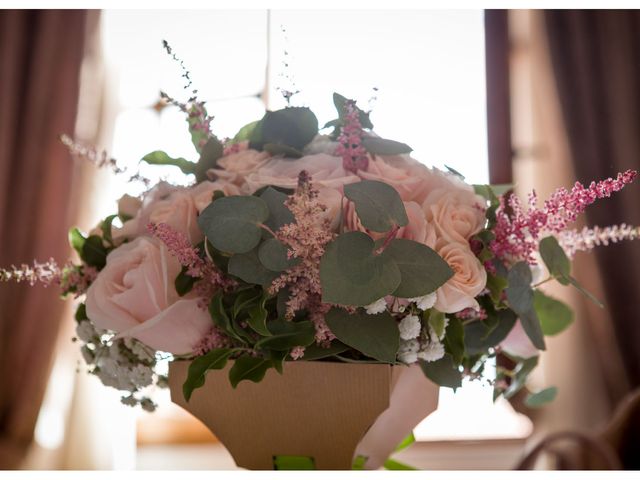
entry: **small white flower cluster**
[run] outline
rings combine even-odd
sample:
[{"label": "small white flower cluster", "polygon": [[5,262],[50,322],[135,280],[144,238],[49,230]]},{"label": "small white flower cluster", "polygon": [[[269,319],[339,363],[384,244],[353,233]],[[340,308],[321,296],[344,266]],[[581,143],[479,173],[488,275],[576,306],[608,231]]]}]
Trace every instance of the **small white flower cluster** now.
[{"label": "small white flower cluster", "polygon": [[76,326],[77,338],[85,344],[81,348],[82,356],[90,369],[90,373],[96,375],[105,386],[109,386],[129,394],[121,398],[123,404],[133,406],[140,405],[144,410],[151,411],[155,410],[156,404],[147,396],[142,391],[154,384],[163,387],[164,379],[156,374],[154,368],[156,364],[155,352],[133,338],[114,339],[112,335],[107,332],[96,329],[88,319],[81,319]]},{"label": "small white flower cluster", "polygon": [[[447,320],[445,317],[445,327],[442,334],[439,337],[431,326],[423,326],[419,315],[409,314],[402,319],[399,324],[400,336],[400,345],[398,355],[398,359],[404,363],[411,364],[421,360],[429,362],[438,360],[444,356],[445,352],[442,342]],[[434,293],[409,300],[414,303],[419,310],[425,311],[433,307],[436,301],[436,294]]]}]

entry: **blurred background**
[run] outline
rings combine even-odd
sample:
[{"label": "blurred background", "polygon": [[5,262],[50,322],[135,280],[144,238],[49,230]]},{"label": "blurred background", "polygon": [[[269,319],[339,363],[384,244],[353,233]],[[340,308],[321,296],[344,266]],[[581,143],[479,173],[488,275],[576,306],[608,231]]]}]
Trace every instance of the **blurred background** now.
[{"label": "blurred background", "polygon": [[[174,156],[195,157],[182,113],[160,102],[160,90],[186,101],[180,69],[161,48],[165,39],[190,70],[195,87],[215,118],[211,128],[220,137],[233,136],[240,127],[285,104],[281,89],[298,91],[291,104],[312,107],[322,124],[335,116],[331,96],[336,91],[371,109],[376,133],[411,144],[415,158],[428,165],[453,167],[473,183],[513,183],[521,196],[534,188],[543,199],[557,187],[608,177],[628,168],[640,169],[640,13],[632,11],[455,10],[341,11],[231,10],[186,11],[6,10],[0,12],[0,265],[70,256],[65,233],[74,224],[86,231],[114,210],[116,200],[125,193],[138,195],[142,187],[89,164],[74,162],[57,138],[62,132],[110,152],[120,166],[136,172],[141,156],[159,148]],[[573,306],[577,319],[565,333],[549,340],[531,387],[558,386],[557,400],[541,409],[530,409],[517,397],[492,403],[492,386],[470,381],[457,391],[441,388],[439,408],[415,429],[416,443],[397,458],[425,469],[513,469],[529,452],[536,468],[640,468],[640,399],[633,391],[640,386],[640,325],[638,315],[640,248],[632,243],[616,245],[577,257],[574,272],[578,280],[607,304],[603,311],[564,287],[550,285],[547,291]],[[2,284],[0,298],[0,469],[233,469],[232,458],[204,426],[170,402],[168,392],[159,392],[159,410],[151,415],[119,404],[119,395],[86,374],[74,337],[73,302],[60,302],[54,290]],[[632,187],[589,208],[584,225],[640,224],[640,190]],[[184,182],[173,170],[139,167],[143,176]]]}]

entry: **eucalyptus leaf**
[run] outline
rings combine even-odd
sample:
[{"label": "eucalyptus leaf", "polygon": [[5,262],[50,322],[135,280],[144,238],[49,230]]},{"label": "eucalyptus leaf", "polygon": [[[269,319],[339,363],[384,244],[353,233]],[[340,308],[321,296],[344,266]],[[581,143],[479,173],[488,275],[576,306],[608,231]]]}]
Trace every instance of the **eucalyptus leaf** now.
[{"label": "eucalyptus leaf", "polygon": [[570,270],[570,262],[566,254],[555,237],[550,236],[541,240],[539,244],[539,251],[541,256],[551,275],[555,276],[558,281],[566,286],[569,282]]},{"label": "eucalyptus leaf", "polygon": [[282,156],[287,158],[296,159],[300,158],[304,155],[300,150],[283,144],[267,143],[263,145],[263,150],[269,153],[273,156]]},{"label": "eucalyptus leaf", "polygon": [[407,298],[419,297],[433,292],[453,276],[453,272],[447,263],[432,249],[421,243],[406,239],[395,239],[385,248],[384,255],[389,255],[394,261],[400,270],[401,278],[400,284],[393,294],[398,297]]},{"label": "eucalyptus leaf", "polygon": [[552,401],[556,398],[558,391],[557,387],[549,387],[547,388],[532,394],[528,395],[525,401],[525,405],[531,408],[539,408]]},{"label": "eucalyptus leaf", "polygon": [[288,195],[276,189],[271,186],[267,186],[258,196],[266,203],[269,210],[269,218],[264,222],[273,232],[277,232],[283,225],[294,223],[295,219],[289,208],[285,205],[285,201],[288,199]]},{"label": "eucalyptus leaf", "polygon": [[215,248],[223,252],[238,253],[245,253],[250,251],[258,245],[262,237],[261,225],[269,218],[269,210],[264,200],[254,196],[227,196],[219,199],[207,206],[199,216],[198,221],[201,230]]},{"label": "eucalyptus leaf", "polygon": [[196,164],[181,157],[173,158],[163,151],[158,150],[150,153],[142,157],[141,161],[145,162],[151,165],[164,165],[177,166],[184,174],[195,174]]},{"label": "eucalyptus leaf", "polygon": [[534,307],[541,324],[542,331],[544,335],[556,335],[570,326],[573,321],[573,311],[564,303],[546,295],[537,289],[534,293]]},{"label": "eucalyptus leaf", "polygon": [[272,335],[261,339],[255,345],[255,349],[289,350],[294,347],[301,346],[305,347],[312,344],[315,339],[315,327],[311,321],[294,322],[283,320],[275,320],[269,322],[268,327]]},{"label": "eucalyptus leaf", "polygon": [[385,156],[390,155],[396,155],[410,153],[413,149],[404,143],[392,140],[375,137],[366,137],[362,139],[362,145],[368,152],[372,154]]},{"label": "eucalyptus leaf", "polygon": [[288,255],[289,248],[281,242],[275,238],[271,238],[264,241],[260,246],[258,250],[258,257],[263,266],[269,270],[275,272],[281,272],[290,268],[296,265],[300,262],[300,258],[289,258]]},{"label": "eucalyptus leaf", "polygon": [[[333,93],[333,102],[335,106],[339,116],[339,120],[344,120],[346,113],[346,108],[345,110],[346,103],[349,99],[338,93]],[[362,128],[367,129],[372,129],[373,125],[370,120],[368,113],[356,106],[356,110],[358,113],[359,120]]]},{"label": "eucalyptus leaf", "polygon": [[441,359],[433,362],[419,361],[419,364],[425,376],[438,385],[444,387],[456,389],[462,385],[462,375],[458,368],[455,364],[451,355],[446,353]]},{"label": "eucalyptus leaf", "polygon": [[381,298],[394,292],[400,283],[401,279],[400,270],[390,255],[374,255],[374,242],[369,236],[361,232],[348,232],[339,236],[328,245],[320,263],[320,275],[322,287],[322,300],[326,303],[343,305],[366,306]]},{"label": "eucalyptus leaf", "polygon": [[176,278],[174,282],[175,289],[179,296],[183,296],[191,291],[197,279],[187,274],[187,267],[182,267],[181,271]]},{"label": "eucalyptus leaf", "polygon": [[217,160],[223,156],[224,146],[215,136],[210,137],[202,149],[200,157],[196,165],[195,170],[196,180],[200,182],[207,180],[207,170],[217,167]]},{"label": "eucalyptus leaf", "polygon": [[251,135],[251,147],[261,150],[268,144],[282,145],[287,146],[299,151],[303,149],[307,144],[311,142],[318,132],[318,122],[314,113],[308,107],[289,107],[275,111],[268,111],[254,130]]},{"label": "eucalyptus leaf", "polygon": [[369,315],[361,311],[351,314],[342,309],[334,307],[325,315],[325,320],[329,328],[338,340],[372,358],[383,362],[392,364],[396,362],[396,356],[399,346],[399,329],[394,319],[386,311],[376,315]]},{"label": "eucalyptus leaf", "polygon": [[532,276],[530,268],[526,262],[517,262],[508,273],[508,286],[505,290],[510,307],[514,310],[519,317],[524,330],[534,346],[540,350],[545,350],[545,345],[544,338],[541,326],[535,310],[533,301],[534,295],[531,286]]},{"label": "eucalyptus leaf", "polygon": [[108,252],[107,248],[104,246],[102,238],[96,235],[92,235],[86,238],[82,246],[82,250],[80,255],[82,260],[88,265],[100,270],[106,265],[106,259]]},{"label": "eucalyptus leaf", "polygon": [[443,343],[445,347],[445,351],[451,355],[454,364],[458,365],[461,364],[465,354],[465,344],[464,337],[465,331],[461,320],[455,317],[449,319],[449,321]]},{"label": "eucalyptus leaf", "polygon": [[258,120],[250,123],[242,127],[229,143],[233,144],[238,143],[245,141],[249,141],[254,131],[258,125],[260,121]]},{"label": "eucalyptus leaf", "polygon": [[257,383],[261,381],[269,368],[273,367],[273,363],[271,359],[266,359],[258,357],[242,356],[234,361],[234,363],[229,372],[229,379],[233,388],[236,388],[240,381],[247,380]]},{"label": "eucalyptus leaf", "polygon": [[504,309],[491,314],[493,319],[498,323],[490,329],[485,322],[481,321],[473,322],[465,326],[465,334],[464,338],[466,354],[471,355],[484,354],[489,348],[493,348],[505,339],[514,326],[517,319],[516,315],[512,310]]},{"label": "eucalyptus leaf", "polygon": [[278,273],[267,269],[261,262],[258,255],[257,248],[246,253],[233,255],[229,260],[228,267],[228,273],[248,283],[257,285],[266,286],[270,285],[279,275]]},{"label": "eucalyptus leaf", "polygon": [[357,214],[363,226],[368,229],[375,232],[387,232],[394,227],[399,227],[408,225],[408,219],[402,199],[396,190],[391,186],[383,182],[371,180],[362,180],[362,181],[350,184],[344,186],[345,196],[354,202]]},{"label": "eucalyptus leaf", "polygon": [[316,344],[312,344],[306,347],[302,359],[305,361],[316,360],[330,357],[334,355],[338,355],[344,352],[350,348],[341,342],[337,340],[333,340],[328,348],[325,348]]},{"label": "eucalyptus leaf", "polygon": [[187,377],[183,385],[183,394],[186,401],[189,401],[194,390],[203,386],[205,382],[206,373],[210,370],[220,369],[224,368],[229,358],[236,350],[225,348],[219,348],[211,350],[205,354],[194,359],[189,366]]}]

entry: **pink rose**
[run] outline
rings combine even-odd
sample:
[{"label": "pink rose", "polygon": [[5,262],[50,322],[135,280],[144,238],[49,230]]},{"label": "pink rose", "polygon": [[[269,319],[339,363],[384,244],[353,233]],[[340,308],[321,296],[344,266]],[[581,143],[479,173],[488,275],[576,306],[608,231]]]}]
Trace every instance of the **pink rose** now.
[{"label": "pink rose", "polygon": [[241,195],[242,193],[241,189],[236,185],[222,180],[217,180],[213,182],[207,181],[202,182],[189,190],[192,196],[198,213],[201,213],[211,202],[215,191],[222,191],[226,196],[237,195]]},{"label": "pink rose", "polygon": [[454,272],[453,277],[437,290],[437,300],[434,308],[445,313],[455,313],[467,308],[479,309],[479,306],[475,298],[485,288],[487,278],[486,271],[467,245],[462,243],[439,240],[436,244],[435,250],[449,265]]},{"label": "pink rose", "polygon": [[522,358],[528,358],[536,356],[539,354],[538,349],[534,346],[524,330],[520,320],[518,319],[516,323],[505,339],[502,341],[501,346],[506,353]]},{"label": "pink rose", "polygon": [[450,186],[451,182],[447,175],[436,169],[430,169],[408,156],[402,156],[384,157],[376,156],[369,164],[367,171],[357,171],[361,179],[382,181],[394,187],[404,201],[412,201],[422,204],[430,192],[438,188]]},{"label": "pink rose", "polygon": [[235,184],[240,187],[245,186],[245,178],[250,174],[261,169],[270,157],[269,152],[262,152],[251,149],[241,150],[241,151],[224,156],[216,161],[219,168],[209,170],[207,173],[211,179],[219,178]]},{"label": "pink rose", "polygon": [[208,312],[197,307],[198,299],[179,297],[174,287],[174,280],[182,268],[177,260],[169,254],[166,248],[159,240],[149,237],[139,237],[133,241],[122,245],[108,254],[106,265],[87,291],[86,305],[87,315],[96,327],[117,332],[119,337],[134,337],[154,349],[180,355],[192,353],[194,348],[209,332],[212,322]]},{"label": "pink rose", "polygon": [[435,229],[438,237],[453,242],[467,243],[469,238],[481,230],[485,222],[484,199],[469,190],[459,188],[451,183],[451,185],[431,191],[422,205],[426,219]]},{"label": "pink rose", "polygon": [[122,229],[114,229],[113,238],[117,240],[125,238],[132,239],[146,234],[148,223],[166,223],[174,229],[185,234],[192,244],[197,244],[204,238],[197,224],[197,217],[198,211],[193,197],[188,189],[180,187],[175,187],[164,184],[160,184],[148,192],[143,201],[142,206],[134,218],[124,223]]},{"label": "pink rose", "polygon": [[344,170],[342,158],[324,154],[308,155],[296,160],[274,157],[265,162],[260,169],[255,171],[248,175],[246,180],[252,193],[265,185],[271,185],[294,189],[297,185],[299,173],[304,170],[311,175],[313,184],[317,187],[328,187],[341,191],[344,185],[360,181],[359,177]]}]

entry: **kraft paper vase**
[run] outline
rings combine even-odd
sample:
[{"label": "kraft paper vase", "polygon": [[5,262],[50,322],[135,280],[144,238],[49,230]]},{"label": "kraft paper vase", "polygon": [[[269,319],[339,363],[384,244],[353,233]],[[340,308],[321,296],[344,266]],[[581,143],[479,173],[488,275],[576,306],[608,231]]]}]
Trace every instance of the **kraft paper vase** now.
[{"label": "kraft paper vase", "polygon": [[438,387],[425,378],[417,365],[410,367],[375,364],[352,364],[328,362],[287,362],[282,375],[270,369],[261,383],[242,382],[233,390],[227,377],[232,362],[223,369],[209,372],[204,386],[194,391],[188,404],[184,398],[181,387],[186,378],[189,362],[179,361],[170,363],[169,382],[172,400],[204,423],[228,450],[239,467],[256,470],[272,470],[275,456],[295,456],[311,458],[317,470],[349,470],[356,455],[367,457],[365,469],[378,469],[397,446],[422,419],[437,408]]}]

